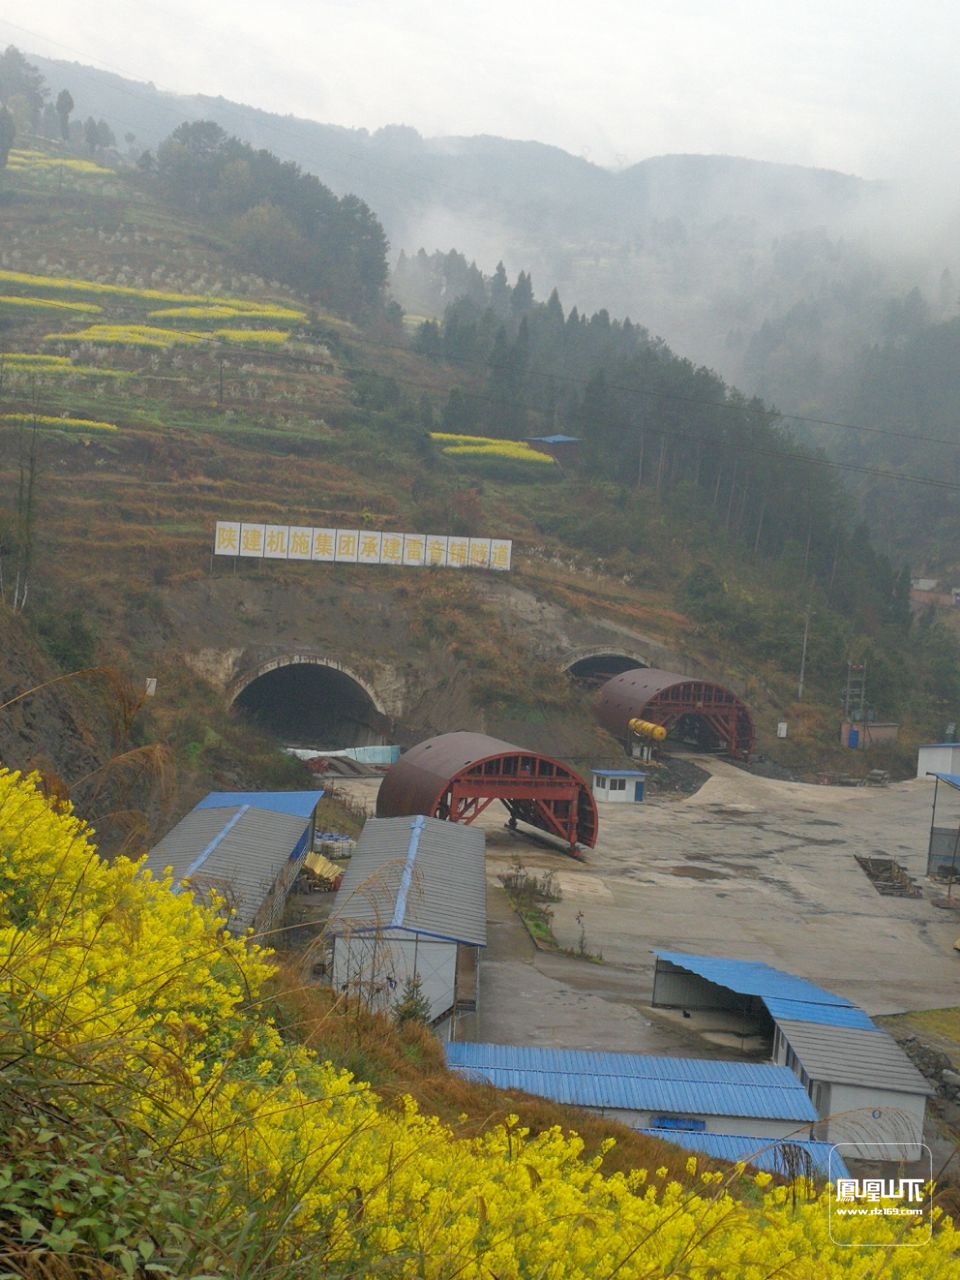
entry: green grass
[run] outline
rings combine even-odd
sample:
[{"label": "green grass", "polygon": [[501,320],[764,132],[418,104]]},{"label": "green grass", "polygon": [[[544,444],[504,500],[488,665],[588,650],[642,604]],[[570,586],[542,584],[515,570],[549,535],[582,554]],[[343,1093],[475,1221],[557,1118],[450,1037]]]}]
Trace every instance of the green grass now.
[{"label": "green grass", "polygon": [[[877,1022],[898,1039],[914,1034],[925,1043],[945,1054],[951,1059],[954,1069],[960,1069],[960,1006],[940,1009],[919,1011],[876,1018]],[[945,962],[960,963],[960,955],[954,953],[945,957]],[[958,921],[958,935],[960,935],[960,921]]]},{"label": "green grass", "polygon": [[552,930],[550,919],[542,908],[536,907],[518,908],[518,913],[530,936],[539,948],[553,950],[559,950],[558,944]]}]

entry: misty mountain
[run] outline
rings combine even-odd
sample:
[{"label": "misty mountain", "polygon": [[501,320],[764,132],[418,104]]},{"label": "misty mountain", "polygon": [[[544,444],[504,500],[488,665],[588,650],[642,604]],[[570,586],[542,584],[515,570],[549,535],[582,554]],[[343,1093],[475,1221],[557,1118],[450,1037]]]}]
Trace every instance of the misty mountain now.
[{"label": "misty mountain", "polygon": [[916,287],[939,308],[936,319],[948,320],[957,307],[937,292],[960,239],[943,234],[943,247],[918,236],[916,209],[906,221],[895,214],[902,195],[891,186],[835,172],[724,156],[673,155],[650,158],[616,173],[546,144],[483,136],[423,138],[415,129],[393,124],[372,133],[298,119],[203,95],[178,95],[79,65],[30,56],[55,93],[68,87],[79,115],[104,118],[131,155],[154,148],[185,120],[213,120],[231,135],[297,164],[340,196],[355,193],[371,207],[387,231],[392,254],[457,250],[489,274],[501,260],[511,277],[526,271],[542,299],[556,286],[565,306],[631,318],[693,361],[720,371],[727,380],[774,403],[787,414],[834,415],[849,363],[866,347],[885,340],[889,309]]}]

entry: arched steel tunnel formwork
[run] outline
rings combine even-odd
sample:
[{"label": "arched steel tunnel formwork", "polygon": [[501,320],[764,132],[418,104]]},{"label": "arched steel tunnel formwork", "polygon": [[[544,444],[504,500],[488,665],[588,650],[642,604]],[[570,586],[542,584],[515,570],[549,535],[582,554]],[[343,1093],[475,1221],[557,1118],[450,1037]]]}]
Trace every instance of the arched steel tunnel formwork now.
[{"label": "arched steel tunnel formwork", "polygon": [[601,687],[596,704],[596,716],[602,727],[622,741],[628,741],[630,719],[637,719],[663,726],[669,734],[688,727],[697,735],[700,745],[710,750],[722,751],[737,759],[748,760],[754,747],[756,732],[752,715],[743,701],[729,690],[715,683],[653,668],[636,668],[613,677]]},{"label": "arched steel tunnel formwork", "polygon": [[376,809],[377,817],[393,817],[419,814],[469,824],[497,799],[509,810],[511,827],[520,821],[566,843],[572,853],[578,845],[593,847],[597,840],[598,821],[597,808],[590,789],[578,775],[560,761],[479,733],[456,732],[429,739],[408,750],[387,772],[379,790]]}]

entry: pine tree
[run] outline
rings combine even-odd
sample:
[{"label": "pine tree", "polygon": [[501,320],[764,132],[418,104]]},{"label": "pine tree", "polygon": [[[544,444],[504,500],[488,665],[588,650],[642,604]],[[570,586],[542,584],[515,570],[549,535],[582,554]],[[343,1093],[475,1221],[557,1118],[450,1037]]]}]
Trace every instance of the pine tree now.
[{"label": "pine tree", "polygon": [[69,117],[75,105],[71,94],[67,89],[63,89],[59,94],[56,100],[56,112],[59,122],[61,136],[64,141],[68,141],[70,136],[69,123]]},{"label": "pine tree", "polygon": [[415,974],[406,980],[401,997],[394,1006],[394,1018],[398,1026],[413,1022],[417,1022],[425,1025],[429,1023],[431,1012],[430,1003],[423,991],[419,974]]}]

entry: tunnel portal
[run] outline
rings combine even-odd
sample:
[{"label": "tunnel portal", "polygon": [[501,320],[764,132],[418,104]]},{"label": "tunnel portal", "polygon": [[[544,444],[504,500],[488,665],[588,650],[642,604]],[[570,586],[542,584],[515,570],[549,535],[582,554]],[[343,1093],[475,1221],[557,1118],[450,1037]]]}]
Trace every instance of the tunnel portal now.
[{"label": "tunnel portal", "polygon": [[640,665],[636,658],[615,652],[596,652],[582,657],[569,664],[566,669],[568,675],[575,684],[585,689],[593,690],[598,689],[610,679],[627,671],[636,669]]},{"label": "tunnel portal", "polygon": [[328,750],[382,744],[388,741],[389,723],[364,687],[344,671],[316,662],[298,661],[279,665],[249,681],[234,698],[234,707],[264,731],[276,737],[286,745],[298,747],[321,747]]}]

